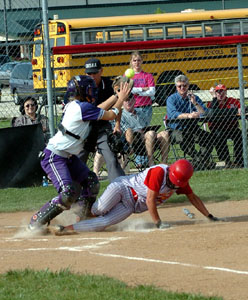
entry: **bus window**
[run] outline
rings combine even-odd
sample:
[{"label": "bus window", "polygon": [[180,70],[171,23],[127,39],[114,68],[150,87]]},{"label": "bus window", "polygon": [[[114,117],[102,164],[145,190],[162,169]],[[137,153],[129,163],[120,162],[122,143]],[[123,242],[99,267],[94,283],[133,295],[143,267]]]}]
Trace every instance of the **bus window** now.
[{"label": "bus window", "polygon": [[186,37],[189,38],[202,37],[203,35],[201,26],[197,25],[186,25],[185,27],[186,33]]},{"label": "bus window", "polygon": [[234,23],[224,23],[224,34],[225,36],[236,35],[240,35],[240,23],[236,22]]},{"label": "bus window", "polygon": [[61,38],[57,38],[56,42],[56,46],[65,46],[65,37],[59,37]]},{"label": "bus window", "polygon": [[106,41],[109,42],[124,41],[123,32],[123,30],[115,30],[107,31],[107,29],[105,33]]},{"label": "bus window", "polygon": [[104,39],[103,36],[104,38],[103,31],[98,31],[96,34],[96,39],[98,43],[104,42]]},{"label": "bus window", "polygon": [[219,23],[209,23],[204,25],[205,35],[206,37],[213,36],[222,36],[221,24]]},{"label": "bus window", "polygon": [[126,31],[127,41],[131,41],[133,40],[135,41],[144,40],[143,30],[142,28],[140,29],[126,29]]},{"label": "bus window", "polygon": [[72,32],[71,35],[71,44],[73,45],[78,43],[82,44],[83,42],[82,32]]},{"label": "bus window", "polygon": [[167,27],[166,30],[166,38],[168,39],[172,39],[183,38],[183,33],[182,26],[178,26],[176,27]]},{"label": "bus window", "polygon": [[85,43],[88,44],[97,42],[96,35],[97,37],[97,31],[85,31]]},{"label": "bus window", "polygon": [[[39,57],[41,54],[41,44],[35,44],[35,50],[34,55],[35,57]],[[40,39],[39,41],[41,41]]]},{"label": "bus window", "polygon": [[243,22],[243,34],[248,34],[248,22]]},{"label": "bus window", "polygon": [[163,30],[163,28],[147,28],[146,30],[147,40],[159,40],[164,39]]}]

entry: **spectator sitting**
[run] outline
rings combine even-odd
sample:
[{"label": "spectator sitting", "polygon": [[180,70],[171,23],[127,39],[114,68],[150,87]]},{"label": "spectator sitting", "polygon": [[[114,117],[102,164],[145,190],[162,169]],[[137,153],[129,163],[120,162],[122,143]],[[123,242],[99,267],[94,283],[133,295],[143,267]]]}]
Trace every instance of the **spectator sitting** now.
[{"label": "spectator sitting", "polygon": [[140,119],[136,112],[135,105],[135,98],[131,96],[129,99],[123,102],[123,109],[121,119],[121,129],[125,136],[126,140],[133,150],[135,154],[142,156],[141,154],[144,153],[144,147],[142,147],[142,140],[145,144],[145,150],[147,154],[149,162],[148,161],[149,166],[154,165],[154,156],[153,156],[155,149],[155,144],[158,142],[161,152],[161,162],[166,163],[168,158],[169,144],[169,135],[167,131],[164,131],[157,133],[153,130],[150,130],[146,132],[140,122]]},{"label": "spectator sitting", "polygon": [[[218,156],[221,161],[225,161],[225,166],[229,167],[233,166],[230,157],[227,141],[229,139],[233,140],[234,146],[234,165],[241,167],[243,167],[243,161],[242,132],[239,127],[239,123],[237,119],[231,120],[225,119],[225,109],[231,110],[229,109],[237,108],[236,113],[240,112],[240,104],[239,100],[231,97],[227,97],[227,90],[225,85],[219,84],[214,89],[214,93],[212,90],[213,100],[208,105],[209,108],[213,109],[213,121],[208,123],[209,128],[211,132],[215,138],[215,146]],[[223,118],[214,120],[214,111],[215,109],[223,111]]]},{"label": "spectator sitting", "polygon": [[[189,79],[184,75],[180,75],[175,78],[175,83],[177,92],[171,95],[167,98],[167,126],[172,130],[174,135],[180,137],[178,141],[183,152],[193,158],[193,163],[196,169],[212,169],[215,165],[212,160],[211,153],[213,149],[213,139],[211,133],[202,129],[198,126],[197,121],[173,122],[168,122],[171,119],[195,119],[208,110],[206,107],[198,96],[188,92],[189,86]],[[195,145],[196,141],[200,146],[200,151],[197,151]]]},{"label": "spectator sitting", "polygon": [[[169,135],[168,131],[164,131],[157,133],[152,130],[145,132],[143,127],[140,123],[140,120],[136,112],[135,105],[135,99],[131,94],[128,99],[123,102],[123,107],[120,124],[122,133],[125,135],[125,139],[132,150],[137,156],[143,156],[144,152],[148,155],[148,162],[147,167],[154,165],[154,155],[155,145],[158,143],[161,153],[161,162],[166,163],[168,159],[169,145]],[[98,153],[96,153],[93,171],[98,175],[100,169],[104,163],[103,157]],[[136,160],[136,166],[139,168],[145,167],[147,165],[139,165]],[[123,168],[125,165],[125,161],[124,163]]]},{"label": "spectator sitting", "polygon": [[50,137],[50,133],[49,129],[48,118],[45,116],[40,114],[39,111],[37,114],[38,105],[37,100],[30,96],[29,96],[25,98],[21,104],[19,109],[21,113],[20,117],[13,118],[12,122],[12,126],[15,127],[29,125],[41,123],[45,141],[45,143],[47,143]]}]

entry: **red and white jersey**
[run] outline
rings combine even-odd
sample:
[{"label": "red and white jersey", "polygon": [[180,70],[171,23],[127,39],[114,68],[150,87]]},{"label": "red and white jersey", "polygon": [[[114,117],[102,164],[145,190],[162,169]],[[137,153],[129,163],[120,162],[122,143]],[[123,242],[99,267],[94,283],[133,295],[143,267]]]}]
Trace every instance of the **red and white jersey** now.
[{"label": "red and white jersey", "polygon": [[164,164],[158,164],[160,165],[153,166],[139,173],[127,176],[118,177],[115,181],[121,182],[130,187],[135,191],[138,197],[136,201],[135,209],[135,213],[139,213],[147,210],[146,200],[147,196],[148,188],[154,191],[159,193],[156,201],[158,206],[159,205],[164,202],[175,192],[178,194],[191,194],[192,190],[189,184],[183,188],[173,189],[169,188],[166,184],[166,179],[169,166]]}]

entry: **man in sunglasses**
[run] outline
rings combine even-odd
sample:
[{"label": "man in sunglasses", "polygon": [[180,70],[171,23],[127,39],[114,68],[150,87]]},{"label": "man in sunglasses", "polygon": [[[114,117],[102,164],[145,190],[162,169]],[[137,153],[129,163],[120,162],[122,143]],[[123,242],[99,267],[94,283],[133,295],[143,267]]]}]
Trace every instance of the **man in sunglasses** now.
[{"label": "man in sunglasses", "polygon": [[[220,161],[224,161],[226,167],[243,167],[243,153],[242,132],[239,126],[238,119],[234,117],[239,113],[241,109],[239,100],[231,97],[227,97],[227,90],[226,86],[222,84],[218,84],[212,91],[213,99],[207,106],[212,109],[213,121],[208,123],[210,131],[214,135],[215,139],[215,145],[216,151]],[[230,155],[227,143],[228,138],[229,139],[233,140],[234,154],[234,160],[232,163],[231,160]],[[216,114],[216,120],[213,118]]]},{"label": "man in sunglasses", "polygon": [[[108,139],[107,132],[112,132],[112,127],[110,122],[105,120],[95,122],[91,122],[91,131],[84,146],[83,150],[80,154],[80,159],[85,163],[87,162],[88,158],[90,152],[95,152],[97,147],[98,154],[99,153],[103,156],[106,163],[107,168],[108,172],[108,178],[110,182],[119,176],[125,175],[125,174],[118,161],[117,156],[113,153],[109,147],[108,143]],[[98,91],[98,98],[96,101],[96,106],[100,104],[111,97],[115,94],[112,87],[112,81],[107,77],[102,76],[103,70],[100,60],[95,58],[91,58],[86,61],[85,66],[85,73],[89,76],[95,81]],[[120,131],[120,122],[117,116],[116,126],[114,131]],[[96,161],[95,161],[95,164],[101,163]],[[95,156],[99,158],[99,155]],[[97,165],[95,169],[98,169]]]},{"label": "man in sunglasses", "polygon": [[[195,169],[201,170],[202,169],[211,169],[215,167],[215,165],[212,159],[211,153],[213,149],[213,138],[210,132],[207,132],[198,125],[198,118],[208,110],[200,98],[189,91],[189,79],[184,75],[180,75],[175,78],[176,92],[167,98],[167,118],[166,124],[170,132],[171,142],[175,142],[180,144],[180,147],[184,153],[192,157]],[[200,150],[196,150],[196,143],[200,145]],[[169,122],[171,118],[173,121]]]},{"label": "man in sunglasses", "polygon": [[188,199],[196,209],[211,221],[218,221],[219,219],[210,214],[202,201],[192,190],[189,184],[189,181],[193,174],[193,166],[187,159],[181,159],[170,165],[160,164],[149,168],[139,173],[117,178],[109,185],[99,199],[95,201],[91,209],[92,216],[93,217],[65,227],[60,225],[55,228],[55,233],[60,234],[65,234],[69,231],[101,231],[110,226],[119,223],[127,218],[133,213],[141,213],[148,210],[155,226],[159,229],[165,229],[170,227],[170,224],[162,222],[158,212],[157,207],[168,200],[175,192],[178,194],[185,194]]}]

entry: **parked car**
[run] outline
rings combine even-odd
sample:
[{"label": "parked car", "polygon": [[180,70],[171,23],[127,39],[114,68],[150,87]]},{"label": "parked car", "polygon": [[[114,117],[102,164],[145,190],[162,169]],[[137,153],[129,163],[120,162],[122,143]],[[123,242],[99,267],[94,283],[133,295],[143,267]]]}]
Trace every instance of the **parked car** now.
[{"label": "parked car", "polygon": [[0,55],[0,66],[6,63],[11,61],[10,57],[7,55]]},{"label": "parked car", "polygon": [[9,82],[11,74],[14,68],[18,63],[19,62],[9,62],[0,66],[0,88],[2,88],[4,86],[9,86]]},{"label": "parked car", "polygon": [[19,62],[14,68],[11,74],[10,81],[9,79],[11,93],[13,96],[14,104],[19,105],[24,98],[30,95],[31,95],[36,98],[38,97],[38,96],[35,91],[33,85],[33,81],[32,64],[29,62]]}]

